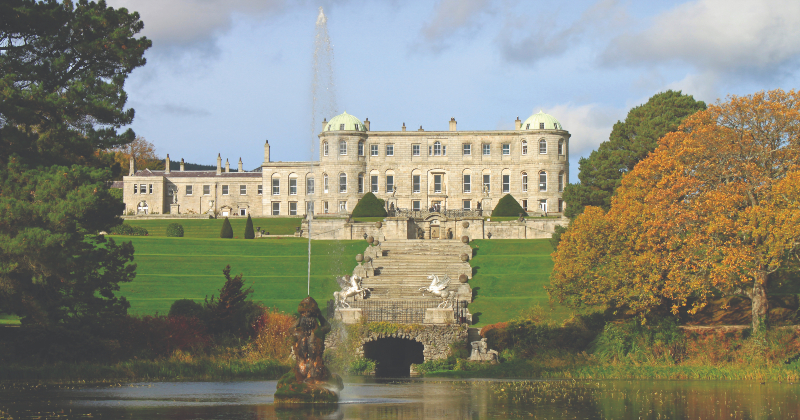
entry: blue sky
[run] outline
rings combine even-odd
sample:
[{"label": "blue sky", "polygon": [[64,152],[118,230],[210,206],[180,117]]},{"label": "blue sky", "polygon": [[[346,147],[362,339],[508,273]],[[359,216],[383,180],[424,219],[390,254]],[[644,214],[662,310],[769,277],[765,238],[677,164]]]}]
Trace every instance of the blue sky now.
[{"label": "blue sky", "polygon": [[270,139],[272,161],[311,160],[312,84],[315,24],[320,6],[324,8],[333,49],[334,89],[337,109],[371,121],[372,130],[399,130],[404,122],[409,129],[447,130],[450,117],[456,118],[460,130],[511,129],[517,116],[523,120],[540,109],[555,116],[572,135],[570,181],[577,182],[578,161],[607,139],[614,123],[655,93],[674,88],[711,104],[729,94],[744,95],[761,90],[796,88],[800,79],[800,2],[793,0],[613,1],[536,1],[494,0],[388,1],[334,0],[318,2],[294,0],[106,0],[110,6],[138,11],[146,26],[143,32],[155,45],[146,53],[147,65],[134,71],[127,82],[128,104],[137,111],[132,129],[156,145],[159,154],[196,163],[215,164],[218,152],[234,166],[240,156],[249,170],[261,164],[264,139]]}]

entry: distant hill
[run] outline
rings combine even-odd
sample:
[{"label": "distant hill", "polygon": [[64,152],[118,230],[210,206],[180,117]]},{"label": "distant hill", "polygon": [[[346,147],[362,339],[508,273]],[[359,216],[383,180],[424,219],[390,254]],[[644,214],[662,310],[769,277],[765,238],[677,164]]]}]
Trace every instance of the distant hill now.
[{"label": "distant hill", "polygon": [[[216,165],[207,165],[192,163],[184,163],[184,170],[216,170]],[[180,161],[174,161],[170,160],[170,171],[178,171],[180,168]]]}]

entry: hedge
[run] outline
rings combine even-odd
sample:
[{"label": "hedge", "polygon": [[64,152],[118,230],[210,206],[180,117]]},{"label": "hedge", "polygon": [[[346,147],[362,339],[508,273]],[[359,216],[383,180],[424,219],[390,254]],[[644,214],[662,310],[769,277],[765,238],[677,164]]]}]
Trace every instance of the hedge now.
[{"label": "hedge", "polygon": [[138,226],[134,226],[124,223],[115,226],[110,229],[109,233],[113,235],[143,236],[146,236],[150,233],[143,227]]}]

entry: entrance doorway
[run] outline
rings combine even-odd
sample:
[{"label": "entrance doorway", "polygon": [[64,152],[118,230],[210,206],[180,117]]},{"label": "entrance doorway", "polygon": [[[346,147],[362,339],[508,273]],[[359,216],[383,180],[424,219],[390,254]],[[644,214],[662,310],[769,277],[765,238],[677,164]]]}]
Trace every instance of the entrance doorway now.
[{"label": "entrance doorway", "polygon": [[370,342],[364,344],[364,357],[371,359],[376,361],[376,369],[375,373],[376,377],[395,378],[399,378],[410,377],[410,370],[411,364],[424,363],[423,344],[416,341],[406,339],[389,337]]},{"label": "entrance doorway", "polygon": [[431,226],[431,239],[440,239],[440,226],[434,225],[435,226]]}]

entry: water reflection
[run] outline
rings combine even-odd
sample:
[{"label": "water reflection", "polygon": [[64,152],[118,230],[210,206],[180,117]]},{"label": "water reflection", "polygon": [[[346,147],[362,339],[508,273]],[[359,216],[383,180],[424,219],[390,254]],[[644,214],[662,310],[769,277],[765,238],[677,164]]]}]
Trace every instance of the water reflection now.
[{"label": "water reflection", "polygon": [[280,410],[271,405],[276,381],[213,383],[148,383],[76,389],[24,390],[7,389],[0,391],[0,419],[71,418],[179,419],[389,419],[482,419],[487,418],[532,419],[717,419],[785,419],[800,418],[800,402],[797,385],[737,382],[685,381],[505,381],[478,380],[458,381],[422,379],[382,380],[350,378],[341,396],[341,404],[335,408],[307,408],[299,410]]}]

